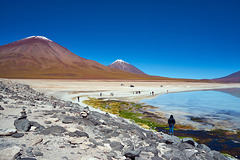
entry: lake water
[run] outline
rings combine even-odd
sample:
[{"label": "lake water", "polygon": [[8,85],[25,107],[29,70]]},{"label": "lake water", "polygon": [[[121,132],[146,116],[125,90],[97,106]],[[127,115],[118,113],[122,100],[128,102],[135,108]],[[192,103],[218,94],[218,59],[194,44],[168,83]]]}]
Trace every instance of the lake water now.
[{"label": "lake water", "polygon": [[182,113],[186,117],[190,116],[210,118],[215,120],[219,120],[231,122],[233,129],[240,128],[240,88],[235,88],[233,89],[210,90],[204,91],[196,91],[188,92],[172,93],[160,95],[153,99],[147,99],[140,101],[157,107],[164,112],[170,114]]}]

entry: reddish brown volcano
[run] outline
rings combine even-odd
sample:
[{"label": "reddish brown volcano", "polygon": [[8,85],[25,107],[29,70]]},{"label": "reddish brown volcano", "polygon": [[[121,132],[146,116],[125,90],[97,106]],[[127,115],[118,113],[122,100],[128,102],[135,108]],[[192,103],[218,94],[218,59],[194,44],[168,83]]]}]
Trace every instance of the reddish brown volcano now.
[{"label": "reddish brown volcano", "polygon": [[240,71],[233,73],[225,77],[215,79],[213,80],[221,82],[236,83],[240,83]]},{"label": "reddish brown volcano", "polygon": [[102,78],[123,79],[151,79],[150,76],[141,75],[133,74],[112,68],[102,65],[97,62],[79,57],[67,49],[52,41],[44,37],[40,36],[33,36],[6,45],[0,46],[0,77],[5,78],[91,78],[98,79]]}]

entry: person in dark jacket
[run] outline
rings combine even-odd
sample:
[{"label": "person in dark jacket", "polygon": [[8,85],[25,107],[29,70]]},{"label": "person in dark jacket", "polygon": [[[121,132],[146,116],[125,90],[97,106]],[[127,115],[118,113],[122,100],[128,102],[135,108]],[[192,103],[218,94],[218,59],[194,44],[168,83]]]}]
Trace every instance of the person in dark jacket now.
[{"label": "person in dark jacket", "polygon": [[175,122],[175,118],[174,120],[173,116],[172,114],[168,120],[169,128],[169,134],[173,135],[174,126]]}]

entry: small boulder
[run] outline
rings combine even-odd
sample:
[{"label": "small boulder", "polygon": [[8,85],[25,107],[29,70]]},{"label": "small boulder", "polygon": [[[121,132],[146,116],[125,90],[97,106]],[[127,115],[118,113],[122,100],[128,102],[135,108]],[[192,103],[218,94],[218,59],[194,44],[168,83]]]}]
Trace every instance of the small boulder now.
[{"label": "small boulder", "polygon": [[197,149],[201,151],[202,152],[203,152],[207,153],[211,151],[211,149],[207,146],[204,144],[199,144],[198,146],[197,144]]},{"label": "small boulder", "polygon": [[30,130],[31,126],[30,121],[27,119],[18,119],[14,121],[14,125],[18,131],[22,131],[26,132]]},{"label": "small boulder", "polygon": [[124,146],[119,142],[113,141],[115,142],[111,142],[110,145],[112,149],[118,151],[122,151],[122,150]]},{"label": "small boulder", "polygon": [[135,159],[136,156],[137,158],[140,154],[142,150],[143,149],[139,149],[134,151],[130,150],[126,151],[124,155],[126,157],[131,159]]},{"label": "small boulder", "polygon": [[71,137],[85,137],[89,138],[89,136],[86,132],[76,131],[74,132],[70,132],[69,135]]},{"label": "small boulder", "polygon": [[27,152],[27,156],[32,157],[34,157],[34,155],[32,151],[33,151],[33,148],[32,147],[28,147],[26,151]]},{"label": "small boulder", "polygon": [[70,124],[74,122],[73,121],[72,119],[66,119],[62,120],[62,123],[66,124]]},{"label": "small boulder", "polygon": [[15,133],[11,135],[13,138],[20,138],[24,136],[24,133]]},{"label": "small boulder", "polygon": [[198,152],[197,150],[193,149],[186,149],[182,152],[184,152],[187,158],[189,158],[193,156],[194,154]]},{"label": "small boulder", "polygon": [[45,127],[41,125],[37,122],[33,121],[30,121],[31,126],[37,127],[35,129],[35,130],[39,130],[40,131],[44,129],[45,129]]},{"label": "small boulder", "polygon": [[35,151],[34,154],[36,156],[43,156],[43,153],[38,151]]},{"label": "small boulder", "polygon": [[216,160],[228,160],[228,158],[224,156],[224,155],[219,152],[215,151],[210,151],[208,155],[210,155]]},{"label": "small boulder", "polygon": [[60,134],[66,132],[66,129],[60,126],[53,126],[46,128],[39,133],[46,135],[53,134]]},{"label": "small boulder", "polygon": [[0,136],[10,136],[18,131],[15,129],[8,129],[4,131],[0,131]]},{"label": "small boulder", "polygon": [[86,137],[74,138],[71,137],[68,139],[69,143],[70,143],[74,145],[79,144],[81,144],[86,141],[87,138]]},{"label": "small boulder", "polygon": [[158,154],[158,150],[156,148],[150,147],[149,146],[145,148],[144,151],[146,152],[150,152],[153,153],[156,157]]},{"label": "small boulder", "polygon": [[181,143],[178,148],[182,151],[186,149],[194,149],[194,146],[190,145],[192,144],[186,143]]},{"label": "small boulder", "polygon": [[49,121],[44,121],[45,124],[51,124],[53,122]]},{"label": "small boulder", "polygon": [[183,143],[187,143],[193,145],[191,146],[197,147],[198,143],[196,142],[191,138],[183,138],[182,141]]},{"label": "small boulder", "polygon": [[181,142],[180,138],[179,138],[175,136],[171,136],[167,134],[161,133],[160,131],[159,135],[164,138],[161,139],[164,139],[166,144],[176,144],[177,145],[181,143]]}]

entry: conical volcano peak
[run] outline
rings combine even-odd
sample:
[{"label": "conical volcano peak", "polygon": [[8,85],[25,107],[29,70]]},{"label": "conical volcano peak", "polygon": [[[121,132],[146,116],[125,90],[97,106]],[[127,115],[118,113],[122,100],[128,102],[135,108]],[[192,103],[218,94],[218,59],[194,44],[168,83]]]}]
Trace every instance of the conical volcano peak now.
[{"label": "conical volcano peak", "polygon": [[137,74],[146,74],[134,66],[120,59],[118,59],[111,64],[108,66],[110,67],[121,70],[126,71]]},{"label": "conical volcano peak", "polygon": [[128,63],[126,62],[121,59],[118,59],[112,63],[118,63],[116,62],[123,63]]},{"label": "conical volcano peak", "polygon": [[31,36],[24,39],[39,39],[44,40],[53,41],[43,36]]}]

